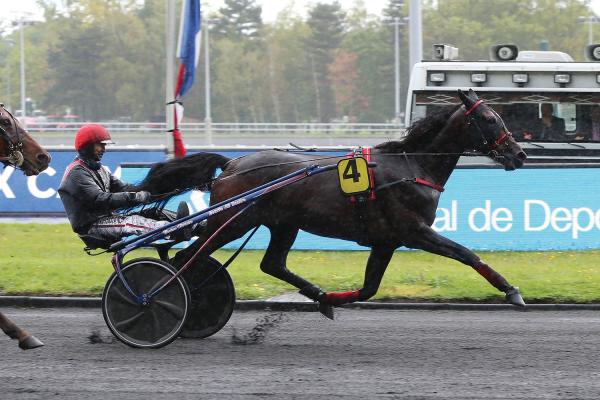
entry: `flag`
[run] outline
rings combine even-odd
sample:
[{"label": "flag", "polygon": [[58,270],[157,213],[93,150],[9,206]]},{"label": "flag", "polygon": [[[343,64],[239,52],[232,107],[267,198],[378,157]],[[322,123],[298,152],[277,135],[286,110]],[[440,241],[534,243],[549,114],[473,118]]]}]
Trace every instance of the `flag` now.
[{"label": "flag", "polygon": [[183,97],[191,87],[194,81],[195,73],[199,58],[200,46],[200,29],[201,23],[200,0],[183,0],[177,55],[180,60],[180,66],[177,83],[176,96]]},{"label": "flag", "polygon": [[196,67],[198,63],[200,50],[201,15],[200,6],[200,0],[183,0],[177,53],[180,63],[177,79],[175,94],[176,107],[174,109],[174,126],[173,133],[175,157],[183,157],[186,153],[181,133],[179,130],[179,123],[183,117],[183,107],[181,103],[182,98],[192,86],[194,82]]}]

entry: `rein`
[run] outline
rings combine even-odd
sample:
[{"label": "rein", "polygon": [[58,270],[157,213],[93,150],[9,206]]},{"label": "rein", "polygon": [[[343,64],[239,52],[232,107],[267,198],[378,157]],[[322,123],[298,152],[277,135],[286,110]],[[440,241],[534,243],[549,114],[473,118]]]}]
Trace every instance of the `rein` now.
[{"label": "rein", "polygon": [[[308,160],[302,160],[268,164],[254,167],[244,170],[242,170],[226,177],[216,179],[224,180],[232,178],[236,176],[241,175],[258,170],[279,166],[299,164],[314,161],[328,160],[333,159],[341,158],[344,156],[327,156],[323,157],[319,157]],[[426,152],[421,152],[417,153],[380,153],[376,156],[400,156],[404,157],[411,156],[462,156],[471,157],[486,156],[486,153],[478,152],[442,152],[438,153]],[[338,151],[340,150],[318,150],[321,152],[329,152]],[[246,156],[235,158],[234,160],[245,157]]]},{"label": "rein", "polygon": [[12,127],[14,127],[14,132],[17,140],[13,142],[12,138],[2,126],[0,126],[0,137],[6,142],[8,149],[8,156],[0,156],[0,161],[5,162],[14,167],[17,168],[21,167],[24,161],[23,150],[23,145],[18,130],[17,123],[13,115],[0,103],[0,117],[4,116],[3,112],[6,112],[12,121]]}]

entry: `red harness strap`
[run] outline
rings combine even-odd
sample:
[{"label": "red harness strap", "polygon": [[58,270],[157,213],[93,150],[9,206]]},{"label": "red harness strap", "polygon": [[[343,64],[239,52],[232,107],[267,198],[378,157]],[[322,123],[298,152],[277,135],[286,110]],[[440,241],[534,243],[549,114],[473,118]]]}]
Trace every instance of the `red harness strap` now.
[{"label": "red harness strap", "polygon": [[[371,161],[372,147],[361,147],[350,153],[346,156],[350,158],[356,156],[363,156],[368,163],[372,162]],[[369,182],[371,188],[368,199],[371,200],[376,200],[375,187],[375,183],[373,169],[372,167],[368,167]],[[353,203],[357,201],[356,196],[352,195],[349,200]]]},{"label": "red harness strap", "polygon": [[475,110],[483,101],[482,99],[479,99],[471,108],[466,111],[464,115],[467,116]]},{"label": "red harness strap", "polygon": [[[369,196],[369,200],[375,200],[376,198],[375,189],[374,191],[375,186],[375,182],[374,177],[373,168],[369,167],[368,168],[369,181],[371,189]],[[363,150],[363,154],[368,164],[371,162],[371,157],[372,147],[365,147]]]},{"label": "red harness strap", "polygon": [[503,131],[498,139],[492,144],[491,149],[493,150],[497,147],[501,145],[509,138],[509,134]]},{"label": "red harness strap", "polygon": [[440,192],[444,192],[444,190],[445,190],[443,186],[430,182],[424,179],[420,178],[416,177],[418,178],[415,178],[415,183],[430,187]]},{"label": "red harness strap", "polygon": [[[371,162],[371,155],[372,147],[362,147],[357,149],[351,153],[347,154],[347,157],[361,156],[361,155],[365,158],[367,162]],[[422,178],[414,178],[415,183],[430,187],[440,192],[444,192],[445,190],[443,186],[434,183]],[[373,169],[369,166],[368,170],[371,189],[369,196],[369,200],[376,200],[375,187],[375,182],[374,178]],[[353,204],[357,201],[356,196],[350,196],[350,200]],[[469,111],[471,111],[482,102],[480,101]]]}]

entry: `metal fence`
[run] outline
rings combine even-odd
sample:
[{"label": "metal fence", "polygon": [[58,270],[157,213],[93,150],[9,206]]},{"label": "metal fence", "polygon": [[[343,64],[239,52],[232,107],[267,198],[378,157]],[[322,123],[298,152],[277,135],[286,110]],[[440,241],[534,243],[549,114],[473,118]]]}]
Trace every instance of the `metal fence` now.
[{"label": "metal fence", "polygon": [[[403,125],[394,123],[341,123],[209,123],[180,123],[180,130],[189,135],[227,135],[254,136],[252,135],[269,136],[294,135],[327,137],[332,136],[363,136],[398,137],[403,131]],[[111,132],[118,134],[154,133],[159,134],[166,132],[166,124],[149,122],[124,122],[104,121],[99,123],[104,125]],[[27,125],[27,130],[33,133],[73,133],[85,122],[34,122]]]}]

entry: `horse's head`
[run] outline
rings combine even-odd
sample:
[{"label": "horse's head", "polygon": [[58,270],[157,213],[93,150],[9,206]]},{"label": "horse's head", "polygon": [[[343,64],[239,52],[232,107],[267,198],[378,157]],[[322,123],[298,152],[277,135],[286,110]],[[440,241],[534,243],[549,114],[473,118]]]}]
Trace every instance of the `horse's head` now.
[{"label": "horse's head", "polygon": [[47,168],[51,159],[50,155],[24,130],[16,118],[5,108],[3,104],[0,104],[0,163],[22,169],[27,176],[36,175]]},{"label": "horse's head", "polygon": [[465,109],[464,113],[466,120],[468,135],[468,147],[485,154],[495,161],[503,165],[506,170],[513,170],[522,166],[527,156],[505,125],[501,117],[490,107],[483,103],[472,89],[466,94],[459,89],[458,94],[464,105]]}]

